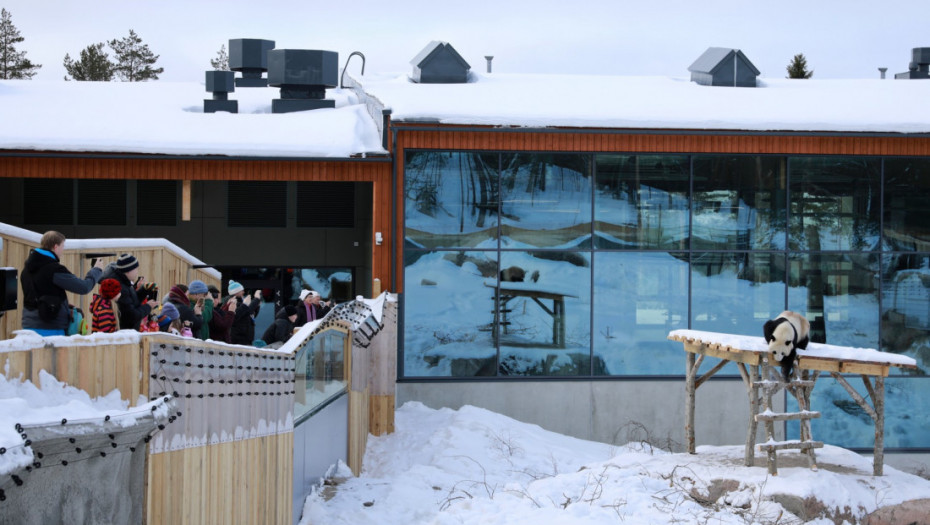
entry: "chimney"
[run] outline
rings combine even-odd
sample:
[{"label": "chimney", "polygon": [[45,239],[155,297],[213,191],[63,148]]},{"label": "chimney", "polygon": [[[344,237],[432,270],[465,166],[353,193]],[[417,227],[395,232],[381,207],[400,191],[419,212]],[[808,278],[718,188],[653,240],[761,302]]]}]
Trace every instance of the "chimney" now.
[{"label": "chimney", "polygon": [[486,59],[487,63],[487,73],[491,73],[492,71],[492,61],[494,57],[492,56],[485,56],[484,58]]},{"label": "chimney", "polygon": [[888,68],[886,67],[881,67],[877,69],[880,71],[880,77],[881,79],[885,79],[886,77],[886,72]]}]

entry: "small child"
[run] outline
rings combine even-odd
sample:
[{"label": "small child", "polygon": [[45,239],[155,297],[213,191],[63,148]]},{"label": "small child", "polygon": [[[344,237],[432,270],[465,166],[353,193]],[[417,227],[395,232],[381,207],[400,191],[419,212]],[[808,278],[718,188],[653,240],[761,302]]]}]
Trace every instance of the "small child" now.
[{"label": "small child", "polygon": [[[159,331],[171,333],[171,328],[175,322],[179,324],[180,313],[172,303],[164,303],[161,307],[161,313],[157,319],[157,324],[159,328]],[[177,331],[177,332],[179,336],[179,331]]]},{"label": "small child", "polygon": [[92,316],[92,321],[91,328],[92,332],[102,332],[109,333],[116,332],[119,328],[119,310],[116,302],[121,295],[121,285],[116,279],[104,279],[99,286],[100,293],[94,295],[90,305],[90,309]]}]

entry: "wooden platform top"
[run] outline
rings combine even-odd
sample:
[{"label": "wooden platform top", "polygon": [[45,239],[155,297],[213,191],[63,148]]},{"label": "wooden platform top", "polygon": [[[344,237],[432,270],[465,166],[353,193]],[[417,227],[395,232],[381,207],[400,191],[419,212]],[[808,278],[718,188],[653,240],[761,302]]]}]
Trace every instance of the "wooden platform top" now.
[{"label": "wooden platform top", "polygon": [[[817,343],[810,343],[807,349],[798,351],[800,368],[848,373],[862,373],[886,376],[890,367],[909,369],[917,369],[917,363],[912,357],[866,348],[859,348]],[[712,356],[744,363],[759,364],[768,353],[768,346],[763,337],[758,337],[692,330],[673,330],[668,335],[668,339],[683,342],[687,351],[705,353]]]}]

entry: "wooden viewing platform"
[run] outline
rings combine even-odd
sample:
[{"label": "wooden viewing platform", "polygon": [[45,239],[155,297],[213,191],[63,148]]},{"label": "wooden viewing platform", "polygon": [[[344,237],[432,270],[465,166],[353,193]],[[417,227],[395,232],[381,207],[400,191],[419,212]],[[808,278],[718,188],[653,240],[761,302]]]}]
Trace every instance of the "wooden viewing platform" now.
[{"label": "wooden viewing platform", "polygon": [[[821,373],[828,372],[873,421],[875,428],[873,475],[880,476],[883,472],[884,428],[884,379],[893,367],[916,369],[916,362],[910,357],[870,349],[811,343],[806,350],[799,350],[794,378],[782,378],[779,368],[781,364],[773,359],[763,338],[692,330],[676,330],[669,333],[668,339],[682,342],[686,353],[686,412],[685,435],[689,453],[695,453],[694,418],[696,389],[728,363],[735,363],[746,387],[750,409],[745,455],[745,465],[753,466],[757,425],[761,421],[766,427],[767,442],[759,445],[759,450],[767,452],[769,473],[777,475],[776,450],[797,449],[808,456],[811,468],[817,470],[814,449],[822,447],[824,443],[812,440],[810,419],[819,418],[821,413],[810,410],[810,395]],[[801,425],[800,440],[774,441],[774,421],[798,420]],[[789,413],[772,412],[772,396],[784,388],[798,401],[799,412]],[[871,400],[871,404],[850,385],[842,374],[856,374],[860,376]],[[709,371],[698,377],[698,371],[706,356],[721,359]]]}]

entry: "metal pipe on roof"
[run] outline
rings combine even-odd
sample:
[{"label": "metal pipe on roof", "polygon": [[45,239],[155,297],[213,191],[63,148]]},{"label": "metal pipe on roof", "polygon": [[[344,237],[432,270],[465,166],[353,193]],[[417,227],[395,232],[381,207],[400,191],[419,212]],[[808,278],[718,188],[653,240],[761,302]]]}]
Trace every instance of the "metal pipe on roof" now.
[{"label": "metal pipe on roof", "polygon": [[886,77],[886,72],[888,68],[886,67],[879,67],[878,69],[880,72],[880,77],[881,79],[885,79]]},{"label": "metal pipe on roof", "polygon": [[347,57],[345,65],[341,74],[339,84],[339,88],[343,88],[343,80],[348,64],[352,57],[356,55],[360,56],[362,60],[361,75],[364,76],[365,62],[365,57],[362,53],[358,51],[354,51]]},{"label": "metal pipe on roof", "polygon": [[494,57],[495,56],[485,56],[484,58],[486,59],[487,63],[487,73],[491,73],[492,71],[492,61]]}]

